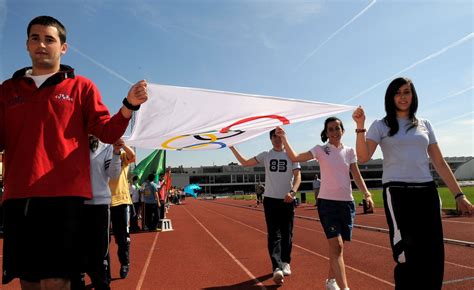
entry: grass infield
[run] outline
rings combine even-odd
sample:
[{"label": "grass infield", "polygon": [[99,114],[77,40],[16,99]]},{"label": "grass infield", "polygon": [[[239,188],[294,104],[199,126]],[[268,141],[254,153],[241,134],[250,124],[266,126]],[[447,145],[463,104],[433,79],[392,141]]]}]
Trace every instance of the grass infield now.
[{"label": "grass infield", "polygon": [[[442,209],[456,209],[456,204],[453,196],[447,187],[439,187],[438,191],[442,201]],[[373,189],[369,191],[372,193],[372,197],[375,203],[375,207],[383,208],[382,189]],[[462,191],[471,202],[471,204],[474,200],[474,186],[464,186],[466,187],[461,187]],[[253,194],[248,195],[239,195],[231,196],[235,199],[255,200],[256,196]],[[353,191],[354,200],[355,200],[357,205],[363,200],[363,194],[359,191]],[[315,202],[314,192],[306,192],[306,203],[314,204]],[[301,194],[299,191],[296,196],[301,199]]]}]

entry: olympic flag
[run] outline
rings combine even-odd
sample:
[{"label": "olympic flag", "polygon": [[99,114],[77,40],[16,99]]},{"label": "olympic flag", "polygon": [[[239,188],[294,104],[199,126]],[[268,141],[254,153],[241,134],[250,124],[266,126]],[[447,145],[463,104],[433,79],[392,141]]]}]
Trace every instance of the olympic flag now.
[{"label": "olympic flag", "polygon": [[149,99],[142,106],[138,112],[133,130],[127,144],[142,148],[174,150],[205,150],[218,149],[234,145],[258,136],[280,125],[290,124],[336,114],[355,109],[351,106],[273,97],[191,88],[170,86],[155,84],[148,84]]}]

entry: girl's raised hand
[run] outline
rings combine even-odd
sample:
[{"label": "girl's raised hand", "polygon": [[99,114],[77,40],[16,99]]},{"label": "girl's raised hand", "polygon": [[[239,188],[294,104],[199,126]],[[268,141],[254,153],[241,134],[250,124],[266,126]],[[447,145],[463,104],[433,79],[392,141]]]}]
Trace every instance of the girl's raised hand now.
[{"label": "girl's raised hand", "polygon": [[365,113],[363,108],[361,107],[363,106],[359,106],[353,113],[352,116],[353,120],[359,125],[359,124],[363,126],[366,116],[365,118]]}]

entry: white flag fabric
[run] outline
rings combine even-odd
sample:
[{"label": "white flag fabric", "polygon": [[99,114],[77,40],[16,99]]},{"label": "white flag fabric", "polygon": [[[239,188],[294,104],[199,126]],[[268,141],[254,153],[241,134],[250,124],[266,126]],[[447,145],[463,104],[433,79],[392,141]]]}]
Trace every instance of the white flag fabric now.
[{"label": "white flag fabric", "polygon": [[234,145],[258,136],[273,129],[277,126],[284,125],[336,114],[354,109],[354,106],[350,106],[255,95],[191,88],[170,86],[155,84],[148,84],[148,101],[143,104],[137,113],[133,130],[126,144],[142,148],[174,150],[205,150],[218,149]]}]

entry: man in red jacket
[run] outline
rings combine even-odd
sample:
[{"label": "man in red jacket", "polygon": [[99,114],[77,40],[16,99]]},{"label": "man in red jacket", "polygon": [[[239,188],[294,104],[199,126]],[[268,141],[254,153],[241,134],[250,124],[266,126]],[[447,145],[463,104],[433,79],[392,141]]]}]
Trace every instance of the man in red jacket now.
[{"label": "man in red jacket", "polygon": [[19,70],[0,87],[0,151],[5,150],[5,183],[4,204],[5,213],[3,259],[3,285],[19,277],[23,289],[70,289],[70,278],[79,272],[80,238],[79,224],[84,200],[92,198],[88,137],[88,133],[96,136],[105,143],[114,143],[125,131],[134,110],[147,100],[146,81],[141,81],[132,86],[119,112],[111,117],[94,83],[84,77],[75,75],[73,68],[61,64],[61,56],[67,52],[66,29],[58,20],[48,16],[38,16],[31,21],[27,29],[27,47],[33,66]]}]

